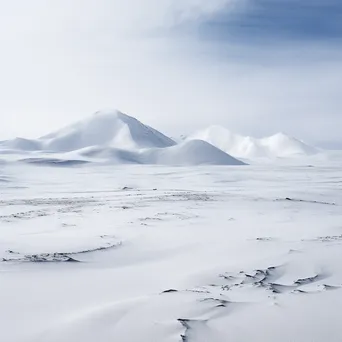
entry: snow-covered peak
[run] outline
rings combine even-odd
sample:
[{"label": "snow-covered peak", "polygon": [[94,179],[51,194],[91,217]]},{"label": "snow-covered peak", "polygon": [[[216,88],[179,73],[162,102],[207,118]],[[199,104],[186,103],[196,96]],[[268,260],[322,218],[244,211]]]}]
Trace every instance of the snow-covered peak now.
[{"label": "snow-covered peak", "polygon": [[56,151],[70,151],[80,149],[91,146],[106,145],[118,148],[131,149],[139,148],[162,147],[166,147],[174,145],[174,141],[166,136],[150,127],[143,124],[138,120],[119,111],[115,110],[111,111],[101,111],[94,114],[83,120],[66,127],[41,138],[45,149]]}]

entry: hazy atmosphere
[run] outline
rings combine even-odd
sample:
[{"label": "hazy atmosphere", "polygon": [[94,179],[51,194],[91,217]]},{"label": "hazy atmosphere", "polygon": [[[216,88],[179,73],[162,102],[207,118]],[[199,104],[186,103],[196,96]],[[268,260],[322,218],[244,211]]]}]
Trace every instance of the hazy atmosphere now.
[{"label": "hazy atmosphere", "polygon": [[342,0],[6,0],[0,0],[0,114],[0,342],[341,342],[342,272],[342,135]]},{"label": "hazy atmosphere", "polygon": [[57,2],[41,0],[1,1],[0,14],[1,41],[0,70],[1,112],[0,140],[21,136],[35,138],[85,117],[103,108],[116,108],[172,136],[192,133],[213,124],[222,125],[234,132],[260,137],[281,131],[315,145],[331,148],[342,146],[340,131],[342,119],[342,3],[337,0],[183,0],[129,0],[125,1],[101,0],[62,0]]}]

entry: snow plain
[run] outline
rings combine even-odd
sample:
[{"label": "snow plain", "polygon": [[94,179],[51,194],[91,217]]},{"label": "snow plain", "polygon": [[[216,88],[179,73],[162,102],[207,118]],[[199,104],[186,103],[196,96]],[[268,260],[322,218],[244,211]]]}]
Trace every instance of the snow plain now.
[{"label": "snow plain", "polygon": [[11,156],[3,155],[0,172],[0,340],[8,342],[110,342],[114,341],[129,342],[154,341],[158,342],[297,341],[303,342],[342,341],[339,312],[342,305],[342,235],[341,160],[337,152],[333,163],[328,156],[279,164],[236,166],[208,166],[184,167],[125,165],[101,165],[89,164],[71,167],[28,165],[11,161]]}]

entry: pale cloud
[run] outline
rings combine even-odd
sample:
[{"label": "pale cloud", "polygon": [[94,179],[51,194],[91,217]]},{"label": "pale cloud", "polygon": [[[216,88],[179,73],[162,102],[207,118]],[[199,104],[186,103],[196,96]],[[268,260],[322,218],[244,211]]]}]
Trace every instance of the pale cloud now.
[{"label": "pale cloud", "polygon": [[223,11],[232,15],[252,1],[198,0],[130,0],[126,1],[104,0],[34,1],[15,0],[7,3],[2,1],[0,15],[0,36],[2,43],[0,59],[0,91],[2,95],[0,106],[0,139],[18,135],[34,137],[84,117],[102,108],[116,107],[169,134],[187,133],[211,124],[221,124],[241,133],[259,135],[270,134],[281,130],[311,141],[320,141],[340,138],[336,123],[340,123],[342,104],[338,91],[342,86],[342,68],[339,57],[341,51],[332,44],[308,43],[280,45],[246,45],[242,42],[221,41],[213,38],[203,40],[198,33],[201,25],[212,21]]}]

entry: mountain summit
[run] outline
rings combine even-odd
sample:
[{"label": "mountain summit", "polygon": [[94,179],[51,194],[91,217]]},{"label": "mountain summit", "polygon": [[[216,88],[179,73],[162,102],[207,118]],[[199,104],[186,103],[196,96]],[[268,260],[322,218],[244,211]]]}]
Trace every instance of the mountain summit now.
[{"label": "mountain summit", "polygon": [[92,146],[100,146],[104,145],[118,148],[131,149],[148,148],[155,147],[162,148],[175,145],[174,141],[156,130],[143,124],[134,118],[115,110],[113,111],[100,111],[83,120],[49,134],[39,139],[44,149],[61,152],[76,150]]}]

